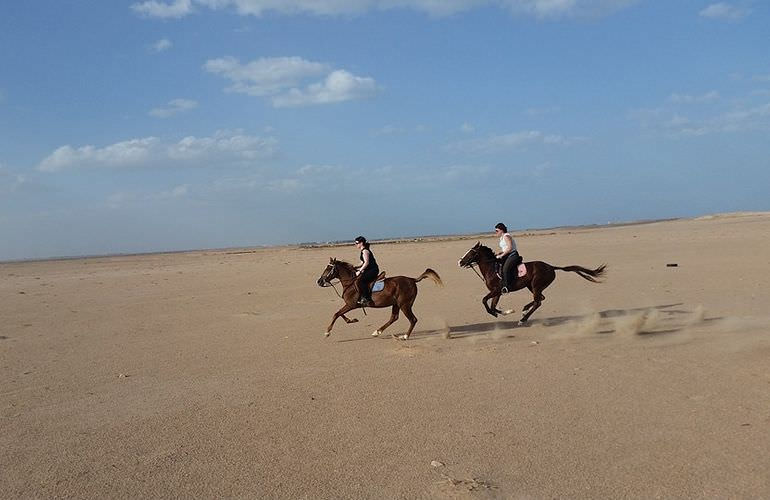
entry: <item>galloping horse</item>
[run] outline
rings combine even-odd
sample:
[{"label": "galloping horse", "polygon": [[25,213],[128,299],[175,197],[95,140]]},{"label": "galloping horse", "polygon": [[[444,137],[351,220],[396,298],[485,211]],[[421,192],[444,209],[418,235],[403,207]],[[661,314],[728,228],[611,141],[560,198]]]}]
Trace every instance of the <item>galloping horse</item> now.
[{"label": "galloping horse", "polygon": [[[517,278],[510,292],[527,287],[533,294],[533,301],[523,307],[524,314],[520,320],[521,324],[525,323],[536,309],[538,309],[545,298],[541,292],[552,283],[556,276],[555,270],[574,272],[588,281],[599,283],[595,278],[603,276],[607,265],[602,265],[593,270],[578,266],[557,267],[541,261],[533,261],[524,263],[526,267],[526,275]],[[497,273],[496,258],[493,250],[477,242],[458,262],[458,266],[468,268],[477,263],[489,292],[481,301],[488,313],[495,317],[499,314],[506,314],[496,308],[501,295],[501,280]],[[491,297],[491,307],[487,302]]]},{"label": "galloping horse", "polygon": [[[389,326],[398,319],[400,309],[411,323],[407,333],[397,338],[407,340],[412,332],[417,321],[412,311],[412,307],[417,295],[416,283],[429,276],[437,285],[443,286],[441,279],[436,272],[429,268],[417,278],[402,276],[389,277],[384,280],[384,288],[380,291],[372,294],[373,305],[371,307],[379,308],[391,306],[392,312],[389,321],[373,332],[372,336],[377,337]],[[342,297],[345,302],[344,306],[334,314],[331,323],[324,334],[328,337],[337,318],[341,317],[348,323],[356,323],[358,319],[349,319],[345,316],[346,312],[361,307],[357,302],[358,294],[355,284],[355,267],[349,263],[331,258],[330,262],[317,281],[318,285],[322,287],[332,286],[332,280],[339,279],[343,288]]]}]

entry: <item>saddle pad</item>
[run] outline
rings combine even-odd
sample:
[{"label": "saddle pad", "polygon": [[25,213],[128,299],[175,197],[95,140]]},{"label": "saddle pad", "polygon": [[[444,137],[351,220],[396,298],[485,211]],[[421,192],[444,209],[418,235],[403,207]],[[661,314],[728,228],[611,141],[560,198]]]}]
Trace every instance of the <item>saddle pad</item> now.
[{"label": "saddle pad", "polygon": [[522,263],[518,265],[518,277],[522,277],[526,275],[527,273],[526,265]]},{"label": "saddle pad", "polygon": [[372,292],[378,292],[383,290],[384,286],[384,280],[380,280],[375,283],[372,289]]}]

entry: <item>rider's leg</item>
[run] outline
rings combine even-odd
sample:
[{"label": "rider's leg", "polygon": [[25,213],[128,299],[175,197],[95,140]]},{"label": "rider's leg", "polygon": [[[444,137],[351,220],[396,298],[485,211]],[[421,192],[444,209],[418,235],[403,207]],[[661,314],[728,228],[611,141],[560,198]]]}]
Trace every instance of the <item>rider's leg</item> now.
[{"label": "rider's leg", "polygon": [[501,258],[498,258],[498,262],[500,263],[501,289],[502,294],[508,292],[506,276],[506,266],[509,261],[508,256],[510,255],[506,255]]},{"label": "rider's leg", "polygon": [[372,302],[371,297],[371,284],[376,278],[379,270],[372,269],[368,269],[358,278],[359,297],[360,295],[359,303],[368,304]]},{"label": "rider's leg", "polygon": [[513,252],[508,255],[503,266],[503,286],[506,290],[504,291],[512,291],[513,286],[518,276],[517,269],[517,264],[520,259],[517,252]]}]

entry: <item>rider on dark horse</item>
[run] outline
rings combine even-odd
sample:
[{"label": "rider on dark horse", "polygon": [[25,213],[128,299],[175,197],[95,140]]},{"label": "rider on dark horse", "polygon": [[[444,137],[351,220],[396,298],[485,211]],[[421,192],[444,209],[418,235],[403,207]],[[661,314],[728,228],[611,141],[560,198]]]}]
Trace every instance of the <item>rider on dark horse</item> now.
[{"label": "rider on dark horse", "polygon": [[357,279],[356,284],[360,296],[358,303],[364,306],[370,306],[373,304],[370,291],[371,285],[376,279],[379,273],[379,268],[376,260],[370,249],[370,245],[362,235],[355,238],[355,245],[360,251],[360,259],[361,263],[356,272]]},{"label": "rider on dark horse", "polygon": [[518,277],[518,267],[522,262],[522,258],[518,253],[516,244],[512,237],[508,232],[506,225],[502,222],[495,225],[495,235],[499,237],[499,244],[501,251],[495,254],[498,261],[502,267],[502,293],[507,293],[513,289],[513,285]]}]

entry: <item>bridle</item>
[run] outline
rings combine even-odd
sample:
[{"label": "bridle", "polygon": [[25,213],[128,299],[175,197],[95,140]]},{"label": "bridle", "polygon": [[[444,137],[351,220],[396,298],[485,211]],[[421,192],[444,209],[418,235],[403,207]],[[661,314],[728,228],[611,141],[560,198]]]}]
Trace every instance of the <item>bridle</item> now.
[{"label": "bridle", "polygon": [[[478,258],[478,250],[474,247],[467,251],[462,258],[458,261],[458,265],[462,267],[469,268],[473,270],[482,281],[487,282],[481,275],[475,266],[477,264],[473,261]],[[469,263],[463,266],[461,263],[472,251],[474,253],[473,260]]]},{"label": "bridle", "polygon": [[337,263],[335,260],[334,262],[328,265],[326,269],[322,275],[323,281],[334,289],[338,297],[342,298],[342,296],[336,288],[335,283],[332,281],[336,279],[341,282],[341,280],[338,275],[334,278],[329,279],[328,276],[336,273]]},{"label": "bridle", "polygon": [[[327,265],[327,268],[322,275],[324,282],[333,288],[338,297],[344,300],[344,298],[336,288],[335,283],[331,282],[336,279],[341,283],[343,282],[337,273],[337,265],[338,263],[335,259],[331,264]],[[329,279],[328,276],[333,274],[337,274],[338,275],[334,278]],[[362,307],[363,312],[366,316],[366,308]]]}]

